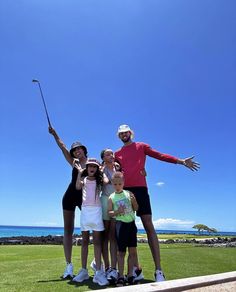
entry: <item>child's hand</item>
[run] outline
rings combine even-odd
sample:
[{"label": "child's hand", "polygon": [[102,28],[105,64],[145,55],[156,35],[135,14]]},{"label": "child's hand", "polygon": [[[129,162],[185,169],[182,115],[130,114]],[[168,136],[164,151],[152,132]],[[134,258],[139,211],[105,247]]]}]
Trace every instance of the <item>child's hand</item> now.
[{"label": "child's hand", "polygon": [[134,202],[135,198],[134,194],[130,192],[130,198],[132,202],[133,200]]},{"label": "child's hand", "polygon": [[125,206],[124,205],[120,205],[118,209],[118,213],[119,215],[123,215],[125,212]]},{"label": "child's hand", "polygon": [[73,167],[75,167],[80,171],[78,172],[82,173],[83,169],[82,169],[78,159],[73,159]]},{"label": "child's hand", "polygon": [[79,165],[79,160],[75,158],[73,160],[73,166],[78,165]]}]

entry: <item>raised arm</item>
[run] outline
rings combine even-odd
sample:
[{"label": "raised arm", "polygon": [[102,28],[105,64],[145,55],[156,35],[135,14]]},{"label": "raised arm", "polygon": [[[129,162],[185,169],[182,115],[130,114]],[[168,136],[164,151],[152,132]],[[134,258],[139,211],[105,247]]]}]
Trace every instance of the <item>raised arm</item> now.
[{"label": "raised arm", "polygon": [[177,163],[180,164],[181,164],[193,171],[198,171],[199,168],[200,170],[200,164],[197,162],[193,161],[194,156],[189,157],[184,159],[178,159]]},{"label": "raised arm", "polygon": [[66,147],[66,146],[60,138],[56,132],[54,128],[50,127],[47,129],[49,129],[49,133],[53,136],[57,144],[62,151],[63,154],[68,163],[72,166],[73,166],[73,161],[75,160],[71,157],[70,153]]}]

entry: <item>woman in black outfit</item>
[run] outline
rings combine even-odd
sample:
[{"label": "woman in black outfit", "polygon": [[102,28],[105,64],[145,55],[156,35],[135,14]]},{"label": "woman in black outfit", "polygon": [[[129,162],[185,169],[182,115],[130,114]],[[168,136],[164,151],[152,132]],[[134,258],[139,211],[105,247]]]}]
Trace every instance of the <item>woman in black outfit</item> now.
[{"label": "woman in black outfit", "polygon": [[65,279],[69,277],[72,278],[73,276],[73,266],[71,261],[72,255],[72,238],[74,230],[75,209],[77,205],[81,210],[82,198],[82,191],[75,188],[75,184],[77,177],[78,172],[78,168],[84,168],[87,161],[87,148],[79,142],[76,142],[72,144],[70,151],[66,148],[66,146],[56,133],[55,129],[49,126],[49,133],[52,134],[57,144],[62,151],[63,154],[68,163],[73,167],[72,172],[72,179],[63,197],[62,201],[64,224],[64,236],[63,241],[64,251],[66,262],[66,267],[62,278]]}]

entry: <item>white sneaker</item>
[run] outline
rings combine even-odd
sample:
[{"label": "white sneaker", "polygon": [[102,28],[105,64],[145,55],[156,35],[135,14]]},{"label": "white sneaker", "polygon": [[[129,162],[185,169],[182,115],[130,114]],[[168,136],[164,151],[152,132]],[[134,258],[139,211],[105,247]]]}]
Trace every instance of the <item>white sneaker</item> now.
[{"label": "white sneaker", "polygon": [[159,270],[157,269],[154,274],[155,280],[156,282],[160,282],[165,281],[165,277],[163,272],[161,271],[163,270]]},{"label": "white sneaker", "polygon": [[142,268],[139,268],[134,266],[133,269],[133,274],[135,283],[137,281],[143,280],[144,278],[144,276],[142,272]]},{"label": "white sneaker", "polygon": [[109,284],[109,283],[105,275],[105,274],[102,270],[98,270],[97,272],[96,270],[95,276],[94,274],[93,281],[94,283],[98,283],[100,286],[104,286]]},{"label": "white sneaker", "polygon": [[80,269],[77,275],[77,277],[76,275],[73,279],[73,281],[77,282],[81,282],[80,283],[84,281],[84,280],[88,280],[89,279],[88,270],[83,268],[81,269]]},{"label": "white sneaker", "polygon": [[110,281],[116,281],[118,278],[118,274],[117,270],[113,268],[109,268],[106,274],[107,280]]},{"label": "white sneaker", "polygon": [[[97,267],[96,264],[95,259],[93,259],[90,265],[90,266],[95,273],[97,271]],[[101,263],[101,270],[104,271],[105,271],[105,268],[102,262]]]},{"label": "white sneaker", "polygon": [[69,277],[69,278],[73,278],[73,267],[72,263],[68,263],[70,264],[67,264],[63,275],[62,278],[65,279]]},{"label": "white sneaker", "polygon": [[90,266],[95,273],[96,271],[96,264],[95,259],[93,259],[90,265]]}]

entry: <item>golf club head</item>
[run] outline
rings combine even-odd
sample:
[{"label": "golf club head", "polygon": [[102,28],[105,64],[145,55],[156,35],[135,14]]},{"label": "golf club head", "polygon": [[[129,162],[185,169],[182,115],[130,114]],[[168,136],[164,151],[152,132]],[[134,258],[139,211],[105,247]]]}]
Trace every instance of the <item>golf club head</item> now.
[{"label": "golf club head", "polygon": [[33,79],[32,82],[36,82],[38,83],[40,82],[36,79]]}]

